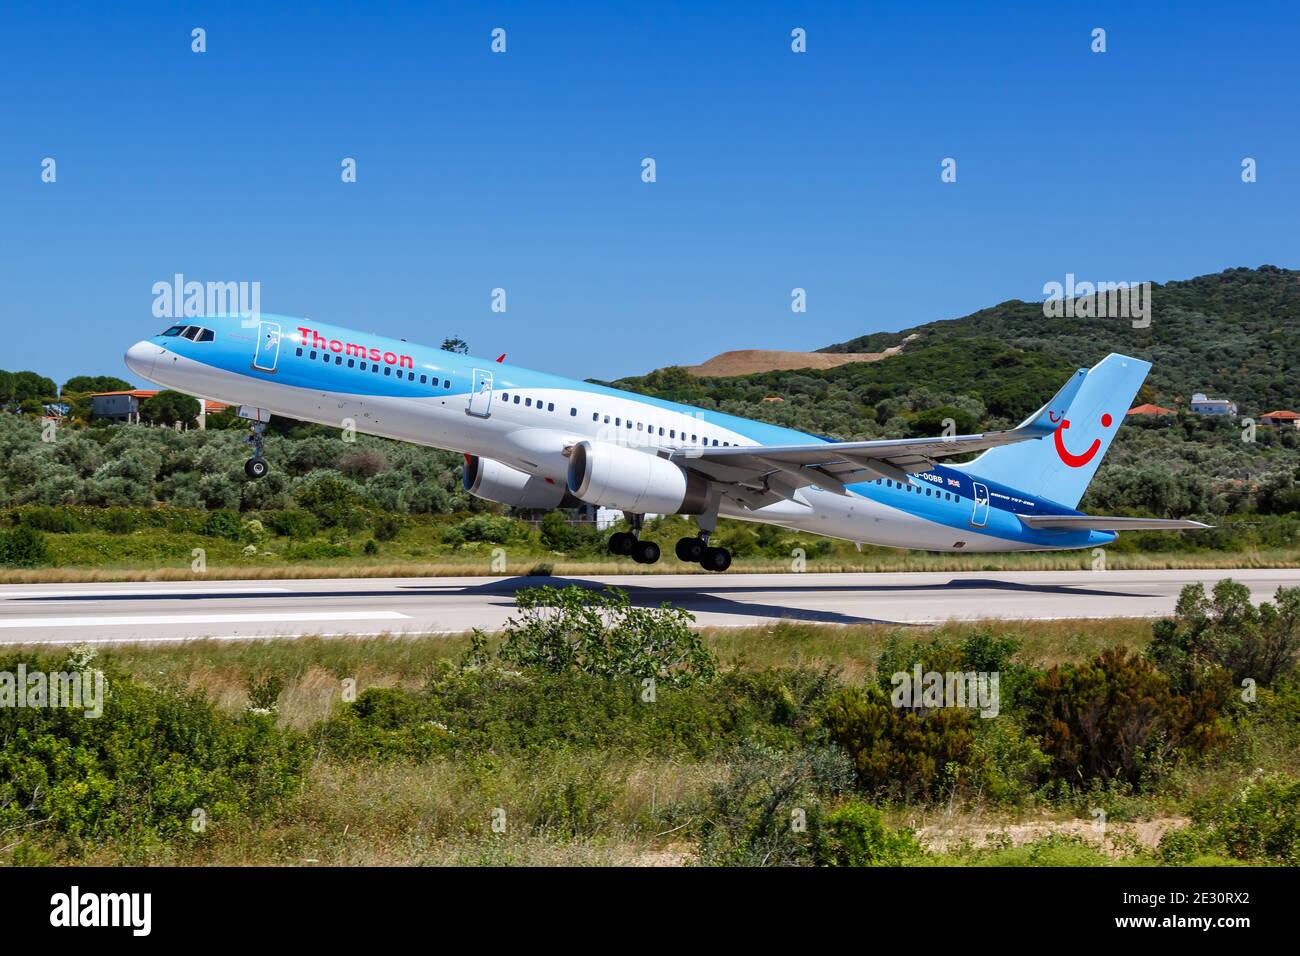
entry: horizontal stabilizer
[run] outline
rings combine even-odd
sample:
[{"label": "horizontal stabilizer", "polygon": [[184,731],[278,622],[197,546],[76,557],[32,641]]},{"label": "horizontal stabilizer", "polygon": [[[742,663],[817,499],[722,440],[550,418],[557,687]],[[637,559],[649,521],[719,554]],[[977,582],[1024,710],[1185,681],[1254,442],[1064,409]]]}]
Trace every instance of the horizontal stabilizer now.
[{"label": "horizontal stabilizer", "polygon": [[1133,517],[1074,515],[1018,515],[1022,523],[1028,527],[1037,530],[1087,530],[1110,531],[1157,530],[1188,530],[1205,529],[1213,527],[1197,521],[1185,519],[1164,519]]}]

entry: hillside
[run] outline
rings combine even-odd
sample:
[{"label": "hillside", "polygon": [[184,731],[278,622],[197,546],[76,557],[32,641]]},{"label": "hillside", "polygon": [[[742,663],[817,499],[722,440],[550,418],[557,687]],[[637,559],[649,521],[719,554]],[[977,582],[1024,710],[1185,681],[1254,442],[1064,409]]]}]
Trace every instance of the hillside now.
[{"label": "hillside", "polygon": [[[634,391],[706,405],[840,437],[871,437],[897,413],[919,413],[937,404],[957,406],[984,424],[1011,421],[1029,413],[1051,394],[1072,370],[1093,364],[1110,351],[1126,352],[1155,363],[1140,398],[1173,407],[1184,406],[1195,391],[1234,399],[1244,415],[1300,406],[1300,272],[1267,266],[1241,269],[1153,286],[1151,325],[1137,330],[1125,319],[1046,318],[1041,302],[1008,301],[960,318],[937,321],[900,331],[875,333],[823,348],[824,355],[878,354],[907,342],[905,350],[876,362],[853,362],[824,369],[776,370],[737,376],[697,376],[681,368],[669,368],[614,383]],[[763,403],[763,396],[784,395],[785,403]]]}]

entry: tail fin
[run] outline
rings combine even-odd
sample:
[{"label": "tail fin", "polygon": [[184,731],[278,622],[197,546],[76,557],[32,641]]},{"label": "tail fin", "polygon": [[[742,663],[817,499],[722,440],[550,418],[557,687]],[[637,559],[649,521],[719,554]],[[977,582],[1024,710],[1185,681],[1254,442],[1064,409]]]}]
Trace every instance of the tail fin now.
[{"label": "tail fin", "polygon": [[1149,362],[1113,353],[1090,369],[1080,369],[1065,385],[1055,398],[1021,425],[1044,433],[1041,439],[990,449],[961,468],[968,473],[1074,508],[1081,499],[1151,367]]}]

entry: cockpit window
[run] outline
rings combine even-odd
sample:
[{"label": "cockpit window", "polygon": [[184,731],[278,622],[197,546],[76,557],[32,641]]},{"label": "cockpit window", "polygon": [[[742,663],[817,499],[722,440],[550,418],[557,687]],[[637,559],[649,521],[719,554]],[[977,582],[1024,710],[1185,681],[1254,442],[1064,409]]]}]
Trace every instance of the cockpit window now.
[{"label": "cockpit window", "polygon": [[196,326],[178,326],[169,328],[161,334],[167,337],[182,337],[195,342],[212,342],[215,338],[214,330]]}]

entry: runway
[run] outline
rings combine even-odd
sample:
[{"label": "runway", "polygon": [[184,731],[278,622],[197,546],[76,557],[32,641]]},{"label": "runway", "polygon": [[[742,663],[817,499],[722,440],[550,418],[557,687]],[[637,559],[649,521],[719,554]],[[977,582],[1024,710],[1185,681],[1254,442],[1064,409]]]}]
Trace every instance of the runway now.
[{"label": "runway", "polygon": [[512,613],[514,591],[540,584],[623,587],[638,606],[656,606],[666,601],[692,612],[700,626],[753,626],[783,619],[824,624],[925,624],[951,620],[1140,617],[1170,614],[1183,585],[1231,577],[1248,585],[1256,601],[1271,597],[1279,586],[1300,586],[1300,569],[1228,570],[806,574],[641,575],[584,577],[342,579],[0,586],[0,644],[42,643],[167,642],[201,638],[234,640],[277,637],[460,633],[473,627],[498,630]]}]

